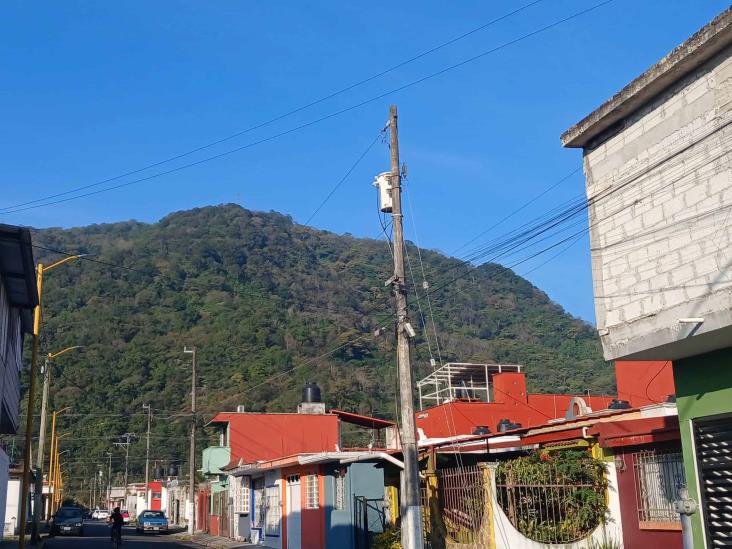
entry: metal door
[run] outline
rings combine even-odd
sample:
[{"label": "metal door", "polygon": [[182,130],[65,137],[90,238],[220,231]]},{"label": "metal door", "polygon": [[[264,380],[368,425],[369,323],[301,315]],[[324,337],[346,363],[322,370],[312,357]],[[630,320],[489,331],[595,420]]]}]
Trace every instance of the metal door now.
[{"label": "metal door", "polygon": [[287,549],[301,549],[301,492],[300,475],[291,475],[287,477],[287,502],[286,506],[287,510],[286,522],[287,526]]},{"label": "metal door", "polygon": [[732,416],[727,415],[693,421],[697,463],[701,493],[702,509],[708,546],[713,547],[729,546],[732,539],[732,518],[729,513],[730,503],[729,495],[732,490]]}]

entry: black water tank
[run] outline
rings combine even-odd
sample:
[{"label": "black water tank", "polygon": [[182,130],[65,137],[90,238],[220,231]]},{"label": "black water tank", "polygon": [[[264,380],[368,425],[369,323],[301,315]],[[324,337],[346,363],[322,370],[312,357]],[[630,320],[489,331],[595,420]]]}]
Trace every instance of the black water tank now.
[{"label": "black water tank", "polygon": [[153,475],[154,479],[159,480],[163,479],[163,478],[165,474],[165,468],[161,466],[159,466],[154,469],[154,471]]},{"label": "black water tank", "polygon": [[490,434],[490,430],[488,426],[476,426],[472,433],[474,435],[481,435]]},{"label": "black water tank", "polygon": [[511,420],[503,418],[505,419],[500,419],[497,425],[497,432],[501,433],[506,431],[511,424]]},{"label": "black water tank", "polygon": [[319,386],[314,382],[308,382],[305,386],[302,393],[302,402],[307,403],[321,403],[321,392]]},{"label": "black water tank", "polygon": [[616,410],[620,410],[632,408],[627,400],[617,399],[613,399],[607,409]]},{"label": "black water tank", "polygon": [[177,477],[179,476],[179,472],[178,465],[172,464],[171,464],[168,469],[168,476],[171,477]]},{"label": "black water tank", "polygon": [[508,419],[501,419],[497,425],[497,430],[500,434],[510,430],[519,429],[522,427],[522,424],[513,422]]}]

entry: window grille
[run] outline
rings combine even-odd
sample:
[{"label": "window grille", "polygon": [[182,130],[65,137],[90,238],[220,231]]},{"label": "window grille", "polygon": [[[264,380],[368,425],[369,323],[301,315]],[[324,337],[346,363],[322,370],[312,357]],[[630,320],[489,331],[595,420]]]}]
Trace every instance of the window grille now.
[{"label": "window grille", "polygon": [[246,476],[235,477],[235,481],[231,483],[235,491],[234,495],[235,507],[235,512],[245,514],[250,512],[250,477]]},{"label": "window grille", "polygon": [[638,521],[643,522],[679,523],[681,517],[674,511],[673,502],[677,497],[679,486],[685,484],[685,476],[682,457],[681,453],[657,453],[653,451],[641,451],[633,454],[638,513]]},{"label": "window grille", "polygon": [[279,486],[266,486],[266,506],[265,529],[265,535],[279,535],[281,515],[280,494]]},{"label": "window grille", "polygon": [[308,474],[306,478],[307,483],[306,484],[307,495],[306,504],[306,509],[315,509],[319,508],[319,497],[318,474]]},{"label": "window grille", "polygon": [[336,471],[334,486],[334,505],[336,510],[345,510],[345,471]]},{"label": "window grille", "polygon": [[264,492],[264,486],[262,477],[253,480],[252,487],[254,494],[253,525],[254,528],[264,528],[264,517],[266,513],[266,500]]}]

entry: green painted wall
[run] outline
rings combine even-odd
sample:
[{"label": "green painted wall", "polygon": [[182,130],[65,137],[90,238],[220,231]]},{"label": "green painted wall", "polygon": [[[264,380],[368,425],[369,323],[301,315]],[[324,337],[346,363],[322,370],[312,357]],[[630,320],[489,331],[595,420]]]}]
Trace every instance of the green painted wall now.
[{"label": "green painted wall", "polygon": [[[694,457],[691,424],[690,420],[732,412],[732,348],[722,350],[674,362],[674,380],[676,388],[677,402],[687,484],[691,496],[700,503],[700,497],[697,488],[697,479],[696,462]],[[702,515],[700,511],[692,517],[694,532],[694,547],[703,548],[703,538]]]}]

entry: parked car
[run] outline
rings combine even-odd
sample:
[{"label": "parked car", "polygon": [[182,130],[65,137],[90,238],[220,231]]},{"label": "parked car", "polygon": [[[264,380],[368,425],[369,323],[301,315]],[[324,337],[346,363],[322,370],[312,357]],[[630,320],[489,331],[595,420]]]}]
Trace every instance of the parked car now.
[{"label": "parked car", "polygon": [[108,510],[100,509],[95,509],[95,510],[92,514],[92,518],[98,520],[106,520],[108,519],[110,514]]},{"label": "parked car", "polygon": [[69,506],[59,508],[53,516],[51,520],[50,531],[51,536],[63,534],[83,536],[83,508]]},{"label": "parked car", "polygon": [[122,510],[121,513],[123,517],[123,520],[124,524],[129,524],[130,520],[130,515],[128,511],[126,510]]},{"label": "parked car", "polygon": [[138,517],[136,529],[139,534],[142,534],[146,532],[168,532],[168,521],[163,511],[153,510],[143,510]]}]

